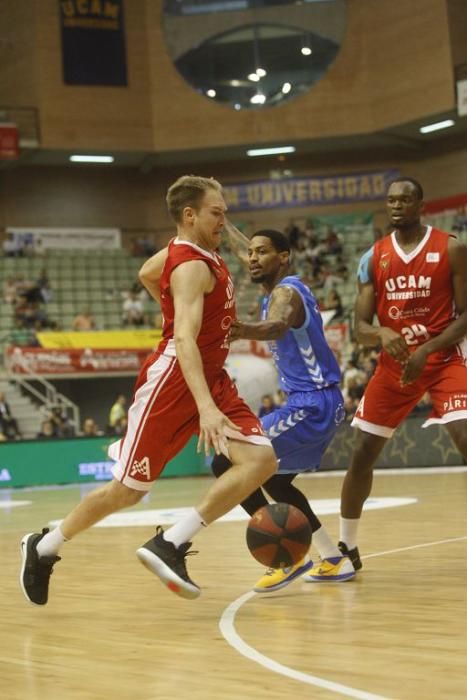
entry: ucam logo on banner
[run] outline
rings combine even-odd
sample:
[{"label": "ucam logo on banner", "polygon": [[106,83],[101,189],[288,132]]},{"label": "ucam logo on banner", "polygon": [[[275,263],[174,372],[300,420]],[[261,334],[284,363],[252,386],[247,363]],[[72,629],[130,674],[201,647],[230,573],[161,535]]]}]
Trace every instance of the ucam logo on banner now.
[{"label": "ucam logo on banner", "polygon": [[7,232],[13,234],[15,242],[21,246],[28,245],[35,250],[42,249],[62,249],[66,250],[77,249],[96,249],[113,250],[121,248],[121,233],[119,229],[95,228],[39,228],[33,227],[27,228],[7,227]]},{"label": "ucam logo on banner", "polygon": [[252,181],[243,183],[226,184],[223,190],[230,212],[252,210],[294,207],[305,207],[366,201],[383,200],[389,183],[399,175],[399,171],[394,169],[389,170],[338,174],[326,176],[315,176],[277,180]]}]

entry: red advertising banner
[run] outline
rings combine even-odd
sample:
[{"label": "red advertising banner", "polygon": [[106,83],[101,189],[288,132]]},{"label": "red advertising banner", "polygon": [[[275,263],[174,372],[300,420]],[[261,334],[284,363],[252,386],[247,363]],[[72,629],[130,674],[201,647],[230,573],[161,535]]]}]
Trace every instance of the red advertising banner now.
[{"label": "red advertising banner", "polygon": [[19,374],[31,374],[64,376],[88,374],[92,375],[103,374],[137,374],[149,352],[146,348],[141,350],[135,349],[71,349],[51,350],[40,348],[12,347],[6,349],[6,363],[11,372]]},{"label": "red advertising banner", "polygon": [[19,157],[19,143],[18,130],[16,124],[4,123],[0,123],[0,159],[15,159]]}]

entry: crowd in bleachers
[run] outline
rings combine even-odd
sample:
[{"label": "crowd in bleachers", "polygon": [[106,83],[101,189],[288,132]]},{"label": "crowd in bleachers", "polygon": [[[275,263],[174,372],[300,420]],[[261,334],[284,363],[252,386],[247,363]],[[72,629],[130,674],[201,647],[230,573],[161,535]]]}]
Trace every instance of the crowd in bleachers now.
[{"label": "crowd in bleachers", "polygon": [[[38,346],[37,333],[46,330],[64,330],[87,331],[106,329],[161,327],[160,309],[139,282],[138,272],[143,260],[156,252],[156,247],[150,237],[144,235],[132,237],[130,249],[74,251],[34,249],[26,243],[18,245],[10,234],[3,241],[3,255],[0,259],[0,278],[4,305],[0,319],[0,338],[5,343],[24,346]],[[348,223],[340,227],[323,218],[291,223],[285,230],[290,242],[295,270],[311,288],[328,322],[350,322],[356,289],[355,273],[358,258],[383,232],[368,225]],[[374,370],[377,354],[376,350],[360,349],[351,343],[341,354],[342,384],[346,408],[349,416],[354,413],[366,385]],[[253,321],[257,317],[262,291],[251,283],[241,264],[224,244],[222,252],[235,279],[239,316]],[[126,428],[125,417],[120,425],[99,427],[90,416],[84,420],[77,434],[122,434]],[[71,428],[59,424],[57,416],[45,415],[39,437],[64,437]],[[451,221],[443,220],[433,222],[447,230],[456,230],[463,238],[467,232],[465,211],[462,220],[459,216]],[[5,428],[0,421],[0,440],[15,439],[20,432]],[[424,398],[417,410],[426,410],[430,403]],[[280,406],[280,394],[276,393],[272,404]]]},{"label": "crowd in bleachers", "polygon": [[[160,309],[137,280],[142,259],[123,250],[97,251],[52,251],[39,258],[31,254],[5,254],[0,260],[0,277],[2,284],[3,309],[0,319],[0,336],[15,345],[38,346],[36,333],[48,330],[69,330],[82,331],[150,327],[160,324]],[[147,247],[146,252],[154,250]]]}]

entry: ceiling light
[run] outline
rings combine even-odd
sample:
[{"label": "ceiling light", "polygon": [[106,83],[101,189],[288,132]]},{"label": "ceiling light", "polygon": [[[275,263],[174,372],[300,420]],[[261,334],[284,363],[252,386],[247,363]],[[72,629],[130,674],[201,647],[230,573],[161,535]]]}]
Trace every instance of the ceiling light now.
[{"label": "ceiling light", "polygon": [[240,103],[235,103],[234,105],[234,109],[238,111],[239,109],[240,111],[241,107]]},{"label": "ceiling light", "polygon": [[260,78],[266,76],[267,72],[262,68],[257,68],[256,71],[256,73]]},{"label": "ceiling light", "polygon": [[424,134],[443,129],[453,126],[456,123],[452,119],[448,119],[443,121],[427,125],[420,128],[420,132]]},{"label": "ceiling light", "polygon": [[241,84],[240,80],[234,79],[230,81],[230,85],[234,87],[237,87],[241,85]]},{"label": "ceiling light", "polygon": [[266,101],[266,97],[265,95],[261,93],[257,93],[250,98],[250,103],[255,104],[262,104]]},{"label": "ceiling light", "polygon": [[285,146],[281,147],[277,147],[263,148],[253,149],[247,150],[247,155],[253,157],[257,156],[282,154],[295,152],[296,148],[292,146]]},{"label": "ceiling light", "polygon": [[301,53],[306,56],[308,56],[312,54],[312,50],[310,47],[306,46],[305,46],[301,48]]},{"label": "ceiling light", "polygon": [[208,97],[213,98],[216,96],[216,90],[212,89],[208,89],[206,93]]},{"label": "ceiling light", "polygon": [[260,79],[259,75],[256,73],[250,73],[248,76],[249,81],[258,82]]},{"label": "ceiling light", "polygon": [[69,160],[73,162],[94,163],[110,163],[114,162],[114,156],[84,155],[71,155]]},{"label": "ceiling light", "polygon": [[292,86],[290,82],[285,82],[282,86],[281,91],[282,89],[282,93],[287,94],[290,92]]}]

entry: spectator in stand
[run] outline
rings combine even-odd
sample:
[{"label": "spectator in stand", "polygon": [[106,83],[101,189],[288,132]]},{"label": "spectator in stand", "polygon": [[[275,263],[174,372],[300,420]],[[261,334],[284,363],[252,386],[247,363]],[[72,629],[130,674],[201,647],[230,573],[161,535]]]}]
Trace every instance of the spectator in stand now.
[{"label": "spectator in stand", "polygon": [[347,420],[352,420],[354,414],[357,409],[365,389],[366,383],[359,383],[356,378],[348,379],[346,395],[344,399],[344,405]]},{"label": "spectator in stand", "polygon": [[261,418],[266,415],[272,412],[278,408],[275,404],[273,398],[271,394],[267,394],[262,396],[261,400],[261,404],[258,413],[258,417]]},{"label": "spectator in stand", "polygon": [[17,292],[17,287],[15,279],[12,275],[4,281],[3,286],[3,299],[6,304],[14,304],[16,300]]},{"label": "spectator in stand", "polygon": [[273,400],[276,407],[280,407],[286,405],[287,401],[287,396],[283,390],[279,389],[274,393]]},{"label": "spectator in stand", "polygon": [[336,289],[330,289],[325,300],[324,309],[330,311],[334,311],[334,315],[330,319],[331,322],[343,316],[344,311],[342,301],[340,296]]},{"label": "spectator in stand", "polygon": [[95,318],[89,309],[85,309],[77,314],[74,319],[72,325],[73,331],[81,332],[92,331],[97,329],[97,324]]},{"label": "spectator in stand", "polygon": [[2,245],[3,253],[5,257],[23,257],[23,247],[21,243],[16,239],[13,233],[8,232]]},{"label": "spectator in stand", "polygon": [[81,437],[94,437],[101,436],[104,434],[94,419],[89,417],[83,421],[82,428]]},{"label": "spectator in stand", "polygon": [[307,242],[307,244],[310,250],[314,249],[318,245],[319,241],[317,234],[315,230],[312,222],[308,222],[304,232]]},{"label": "spectator in stand", "polygon": [[127,416],[123,416],[122,418],[117,421],[114,427],[114,431],[113,434],[119,436],[124,436],[126,433],[128,425],[128,421]]},{"label": "spectator in stand", "polygon": [[143,235],[138,237],[135,236],[131,239],[130,248],[131,255],[135,257],[150,257],[157,252],[157,248],[152,240],[146,235]]},{"label": "spectator in stand", "polygon": [[109,434],[122,434],[116,432],[116,426],[120,424],[121,420],[127,416],[126,405],[126,399],[125,395],[121,394],[117,396],[117,397],[109,412],[108,424],[108,428]]},{"label": "spectator in stand", "polygon": [[55,436],[61,438],[67,438],[75,436],[75,429],[65,409],[60,406],[54,406],[48,409],[48,418],[53,423],[55,430]]},{"label": "spectator in stand", "polygon": [[149,299],[150,297],[147,291],[141,283],[137,279],[134,283],[129,291],[125,293],[125,299],[129,297],[130,292],[133,292],[140,301],[143,302]]},{"label": "spectator in stand", "polygon": [[53,439],[57,437],[54,424],[50,419],[46,419],[42,421],[40,431],[36,434],[36,439]]},{"label": "spectator in stand", "polygon": [[19,318],[14,318],[14,328],[10,331],[9,338],[10,345],[16,346],[31,347],[36,347],[40,345],[34,329],[25,326],[23,320]]},{"label": "spectator in stand", "polygon": [[301,236],[303,235],[300,229],[292,219],[286,228],[285,233],[289,241],[290,246],[292,250],[296,250],[298,247],[298,243]]},{"label": "spectator in stand", "polygon": [[135,326],[139,326],[143,325],[145,321],[143,304],[142,302],[133,291],[130,291],[127,299],[123,303],[122,309],[123,311],[122,320],[124,325]]},{"label": "spectator in stand", "polygon": [[53,292],[50,286],[50,281],[47,272],[44,267],[41,272],[40,276],[37,281],[37,286],[39,301],[45,303],[49,303],[53,298]]},{"label": "spectator in stand", "polygon": [[22,437],[17,421],[12,414],[9,404],[6,400],[3,392],[0,392],[0,432],[8,439],[18,440]]},{"label": "spectator in stand", "polygon": [[328,226],[327,230],[327,234],[323,240],[324,248],[324,254],[329,254],[334,255],[342,253],[342,243],[336,231],[331,227],[333,226]]}]

